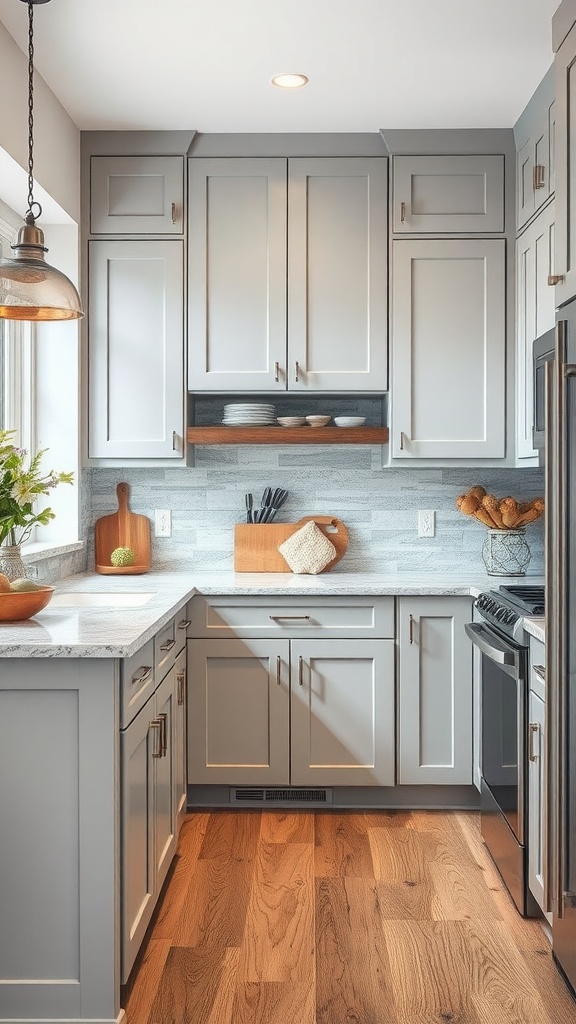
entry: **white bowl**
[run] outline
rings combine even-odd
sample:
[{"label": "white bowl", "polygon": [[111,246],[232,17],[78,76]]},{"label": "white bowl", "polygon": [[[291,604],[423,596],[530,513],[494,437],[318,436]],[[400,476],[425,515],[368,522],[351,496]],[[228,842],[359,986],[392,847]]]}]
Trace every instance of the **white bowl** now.
[{"label": "white bowl", "polygon": [[307,422],[311,427],[321,427],[326,425],[330,421],[331,417],[330,415],[310,415],[305,417]]},{"label": "white bowl", "polygon": [[277,421],[281,426],[286,427],[293,427],[305,425],[306,421],[305,417],[300,417],[296,416],[292,417],[288,416],[289,417],[278,417]]},{"label": "white bowl", "polygon": [[339,427],[358,427],[364,425],[366,420],[367,419],[364,417],[346,416],[334,417],[334,424]]}]

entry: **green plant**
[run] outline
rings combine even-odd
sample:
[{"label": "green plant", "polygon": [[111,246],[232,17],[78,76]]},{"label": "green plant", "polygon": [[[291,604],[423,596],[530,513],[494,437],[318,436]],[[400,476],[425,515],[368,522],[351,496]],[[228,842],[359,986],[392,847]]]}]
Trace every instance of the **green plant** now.
[{"label": "green plant", "polygon": [[38,512],[34,511],[34,504],[41,495],[46,495],[60,483],[73,483],[73,473],[57,473],[53,470],[42,472],[40,464],[47,449],[40,450],[28,460],[27,450],[15,446],[13,442],[14,430],[0,430],[0,545],[6,541],[13,545],[26,540],[35,524],[45,525],[56,516],[50,508],[45,508]]}]

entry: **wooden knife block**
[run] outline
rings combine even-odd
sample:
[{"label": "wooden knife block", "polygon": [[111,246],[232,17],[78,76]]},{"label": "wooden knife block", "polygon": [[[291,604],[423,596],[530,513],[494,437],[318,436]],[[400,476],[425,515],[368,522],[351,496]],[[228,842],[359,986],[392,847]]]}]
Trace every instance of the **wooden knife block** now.
[{"label": "wooden knife block", "polygon": [[[333,567],[343,556],[348,546],[348,536],[346,528],[336,517],[326,516],[306,516],[296,523],[242,524],[235,525],[234,544],[234,568],[235,572],[284,573],[292,571],[277,548],[308,521],[313,520],[336,548],[337,556],[325,567],[324,572]],[[335,532],[330,531],[335,527]]]}]

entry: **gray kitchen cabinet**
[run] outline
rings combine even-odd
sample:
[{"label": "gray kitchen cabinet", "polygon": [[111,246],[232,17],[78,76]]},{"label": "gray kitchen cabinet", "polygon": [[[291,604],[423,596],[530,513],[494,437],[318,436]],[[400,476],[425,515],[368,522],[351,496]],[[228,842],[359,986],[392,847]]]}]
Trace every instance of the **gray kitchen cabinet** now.
[{"label": "gray kitchen cabinet", "polygon": [[555,132],[555,82],[554,69],[552,66],[540,84],[514,127],[516,147],[516,227],[519,232],[555,192],[555,162],[554,158]]},{"label": "gray kitchen cabinet", "polygon": [[530,641],[530,680],[528,716],[528,887],[551,925],[553,916],[545,911],[544,898],[544,878],[546,870],[546,859],[548,854],[545,840],[546,834],[545,761],[546,697],[544,677],[545,657],[545,645],[531,636]]},{"label": "gray kitchen cabinet", "polygon": [[504,157],[500,155],[448,155],[426,156],[399,155],[393,157],[393,232],[397,234],[502,232],[504,228]]},{"label": "gray kitchen cabinet", "polygon": [[400,784],[443,784],[466,785],[472,783],[472,655],[464,628],[471,615],[471,602],[468,597],[401,597],[398,602],[399,658],[398,780]]},{"label": "gray kitchen cabinet", "polygon": [[505,452],[505,244],[504,239],[400,239],[392,243],[392,387],[392,459],[504,458]]},{"label": "gray kitchen cabinet", "polygon": [[394,599],[390,597],[301,597],[275,596],[197,596],[187,605],[191,626],[188,653],[189,676],[188,777],[189,784],[217,783],[231,785],[394,785]]},{"label": "gray kitchen cabinet", "polygon": [[576,177],[573,158],[575,143],[574,134],[576,130],[573,113],[576,108],[576,23],[563,39],[556,52],[554,65],[556,77],[555,159],[556,209],[555,254],[554,274],[557,278],[555,289],[555,306],[561,305],[576,295]]},{"label": "gray kitchen cabinet", "polygon": [[291,705],[290,710],[291,784],[298,786],[351,786],[393,786],[395,779],[394,739],[395,735],[394,668],[394,643],[393,639],[364,640],[291,640]]},{"label": "gray kitchen cabinet", "polygon": [[191,784],[206,783],[221,783],[233,785],[285,785],[289,783],[289,642],[285,640],[188,640],[189,693],[188,744],[188,780]]},{"label": "gray kitchen cabinet", "polygon": [[117,234],[122,236],[134,234],[182,234],[184,229],[184,158],[180,156],[107,156],[91,156],[90,167],[90,233],[95,234]]},{"label": "gray kitchen cabinet", "polygon": [[183,325],[183,242],[175,240],[91,240],[89,249],[88,453],[91,460],[117,460],[116,465],[131,459],[183,460],[185,415]]},{"label": "gray kitchen cabinet", "polygon": [[242,159],[192,158],[189,163],[189,390],[252,391],[385,390],[387,383],[387,320],[386,287],[387,222],[387,161],[383,158],[264,158]]},{"label": "gray kitchen cabinet", "polygon": [[177,745],[176,736],[178,722],[177,701],[178,692],[175,665],[172,664],[151,698],[121,735],[121,766],[122,788],[121,816],[122,858],[122,983],[126,982],[152,916],[159,894],[175,852],[177,841],[177,799],[175,791]]},{"label": "gray kitchen cabinet", "polygon": [[553,199],[531,222],[518,238],[516,245],[516,282],[517,294],[516,341],[516,409],[517,417],[516,440],[516,456],[518,460],[535,459],[534,464],[538,464],[538,455],[533,446],[532,434],[534,421],[533,366],[532,346],[535,339],[555,325],[555,303],[554,290],[547,282],[554,269],[555,203]]}]

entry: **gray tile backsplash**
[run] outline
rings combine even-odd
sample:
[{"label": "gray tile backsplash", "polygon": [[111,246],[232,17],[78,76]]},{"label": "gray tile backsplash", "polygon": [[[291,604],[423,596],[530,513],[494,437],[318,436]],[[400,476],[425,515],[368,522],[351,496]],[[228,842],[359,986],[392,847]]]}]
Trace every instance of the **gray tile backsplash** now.
[{"label": "gray tile backsplash", "polygon": [[[338,516],[348,528],[350,545],[338,571],[484,571],[481,550],[486,528],[455,509],[456,496],[478,482],[500,497],[510,494],[523,500],[543,495],[544,483],[541,469],[485,469],[381,468],[381,446],[355,446],[331,448],[320,446],[200,446],[195,449],[195,468],[91,470],[92,520],[116,510],[116,484],[124,480],[130,485],[130,510],[153,518],[156,507],[172,510],[172,537],[152,540],[152,561],[157,568],[194,568],[219,571],[233,568],[233,524],[244,520],[244,492],[252,491],[256,503],[266,485],[287,487],[290,497],[277,519],[288,522],[313,513]],[[543,521],[528,526],[525,534],[533,554],[527,573],[543,573]],[[417,538],[417,509],[436,509],[436,536],[431,539]],[[88,568],[94,565],[93,529],[88,530]]]}]

